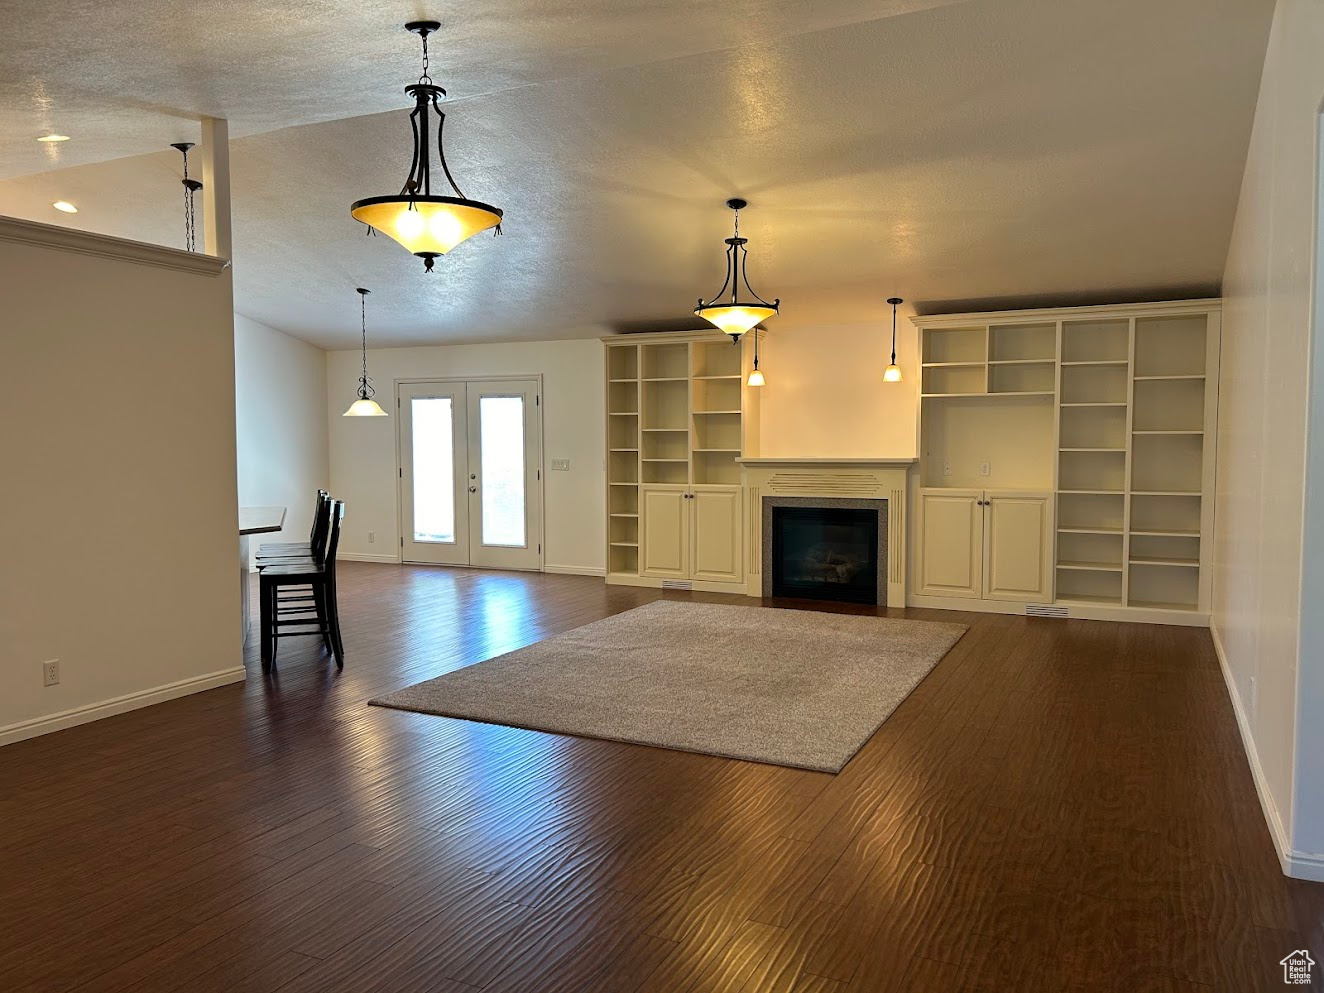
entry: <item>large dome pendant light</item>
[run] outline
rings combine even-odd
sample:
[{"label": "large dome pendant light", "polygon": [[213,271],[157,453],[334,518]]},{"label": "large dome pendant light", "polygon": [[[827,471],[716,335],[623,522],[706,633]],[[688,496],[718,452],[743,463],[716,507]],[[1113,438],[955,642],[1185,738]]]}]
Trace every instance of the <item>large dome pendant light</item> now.
[{"label": "large dome pendant light", "polygon": [[[739,236],[738,212],[747,206],[747,201],[739,198],[726,200],[726,206],[735,212],[734,236],[724,240],[727,247],[727,276],[723,286],[709,303],[700,299],[694,313],[732,337],[734,342],[762,321],[778,315],[780,299],[776,299],[770,304],[756,295],[750,286],[747,275],[747,239]],[[741,283],[751,299],[744,301],[739,300]],[[722,302],[729,287],[730,300]]]},{"label": "large dome pendant light", "polygon": [[888,383],[901,382],[902,378],[901,370],[896,361],[896,328],[897,306],[904,302],[900,297],[888,298],[887,303],[892,306],[892,339],[891,360],[883,375],[883,381]]},{"label": "large dome pendant light", "polygon": [[362,372],[357,393],[358,397],[341,416],[352,417],[383,417],[388,415],[373,398],[375,391],[367,374],[366,349],[366,297],[370,291],[364,288],[357,288],[356,292],[360,294],[361,300],[362,354]]},{"label": "large dome pendant light", "polygon": [[[416,21],[405,24],[406,29],[422,36],[423,71],[417,83],[406,87],[404,91],[416,101],[410,116],[414,146],[411,169],[399,195],[365,198],[352,203],[350,214],[373,230],[380,230],[425,261],[425,271],[433,271],[434,261],[474,234],[495,227],[498,235],[504,211],[488,204],[466,198],[455,182],[446,162],[443,141],[444,116],[439,103],[446,98],[446,91],[433,83],[429,74],[428,35],[437,31],[441,25],[434,21]],[[454,196],[434,196],[431,191],[430,162],[429,108],[437,114],[437,146],[441,170]]]}]

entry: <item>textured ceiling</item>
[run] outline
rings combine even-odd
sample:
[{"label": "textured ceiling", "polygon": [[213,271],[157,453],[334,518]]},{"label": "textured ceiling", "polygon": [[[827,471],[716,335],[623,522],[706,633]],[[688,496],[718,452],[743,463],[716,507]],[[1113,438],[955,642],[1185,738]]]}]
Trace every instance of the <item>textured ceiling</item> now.
[{"label": "textured ceiling", "polygon": [[[434,9],[321,2],[286,5],[278,16],[254,0],[208,5],[205,36],[186,31],[163,1],[85,7],[100,23],[76,58],[43,68],[41,8],[10,4],[0,127],[0,212],[177,245],[181,232],[176,153],[143,151],[198,134],[190,118],[205,112],[232,119],[236,309],[329,348],[357,342],[356,284],[371,287],[370,333],[377,344],[555,337],[692,323],[693,300],[720,285],[730,194],[750,198],[741,231],[751,237],[751,278],[760,294],[784,300],[772,330],[882,318],[893,292],[930,310],[1003,300],[1014,303],[1211,293],[1221,277],[1255,101],[1273,0],[973,0],[953,4],[754,0],[739,3],[503,0],[446,7],[433,75],[459,99],[448,104],[448,156],[465,193],[506,209],[505,237],[477,236],[440,261],[434,275],[387,238],[368,238],[347,213],[351,200],[400,188],[410,145],[402,86],[418,73],[411,40],[392,25]],[[47,170],[34,136],[48,126],[77,136],[59,150],[71,167]],[[52,211],[55,198],[79,204],[77,216]],[[164,21],[134,35],[137,17]],[[54,77],[84,80],[65,91]]]}]

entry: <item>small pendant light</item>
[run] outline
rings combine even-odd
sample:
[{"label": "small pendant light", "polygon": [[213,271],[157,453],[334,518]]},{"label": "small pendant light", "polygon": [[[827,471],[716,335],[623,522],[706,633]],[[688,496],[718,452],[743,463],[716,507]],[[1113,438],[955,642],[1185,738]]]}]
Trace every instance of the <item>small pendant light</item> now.
[{"label": "small pendant light", "polygon": [[349,407],[342,416],[353,417],[383,417],[388,415],[373,398],[375,391],[367,374],[366,349],[366,296],[370,291],[363,288],[356,288],[361,297],[362,355],[362,372],[357,393],[358,397]]},{"label": "small pendant light", "polygon": [[883,381],[889,383],[902,382],[901,370],[896,361],[896,328],[897,306],[904,302],[900,297],[888,298],[887,303],[892,306],[892,341],[891,360],[889,365],[884,372]]},{"label": "small pendant light", "polygon": [[747,381],[747,385],[751,387],[761,387],[765,385],[765,376],[759,367],[758,348],[759,333],[756,329],[754,332],[754,343],[753,366]]},{"label": "small pendant light", "polygon": [[[711,301],[699,300],[694,313],[736,340],[763,321],[777,315],[779,311],[779,298],[769,303],[756,295],[748,281],[747,271],[748,239],[740,237],[738,222],[739,211],[748,205],[744,199],[732,198],[725,203],[735,214],[733,237],[726,239],[727,251],[727,279]],[[740,300],[741,282],[750,299]],[[724,302],[723,297],[730,287],[730,299]]]}]

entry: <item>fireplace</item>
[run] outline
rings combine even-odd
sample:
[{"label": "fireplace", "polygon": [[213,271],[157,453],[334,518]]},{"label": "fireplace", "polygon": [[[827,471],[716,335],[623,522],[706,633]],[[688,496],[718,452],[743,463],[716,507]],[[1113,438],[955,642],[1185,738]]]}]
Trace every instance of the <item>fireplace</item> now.
[{"label": "fireplace", "polygon": [[764,572],[766,595],[886,605],[887,501],[819,498],[765,498],[764,512],[766,565]]}]

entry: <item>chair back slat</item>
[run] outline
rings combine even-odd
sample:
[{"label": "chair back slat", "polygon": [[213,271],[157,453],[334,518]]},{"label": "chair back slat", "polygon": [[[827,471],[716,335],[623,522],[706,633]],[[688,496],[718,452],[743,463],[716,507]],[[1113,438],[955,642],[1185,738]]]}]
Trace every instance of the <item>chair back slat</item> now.
[{"label": "chair back slat", "polygon": [[328,574],[334,575],[336,558],[345,506],[344,501],[332,501],[329,506],[329,534],[324,555],[320,560]]}]

